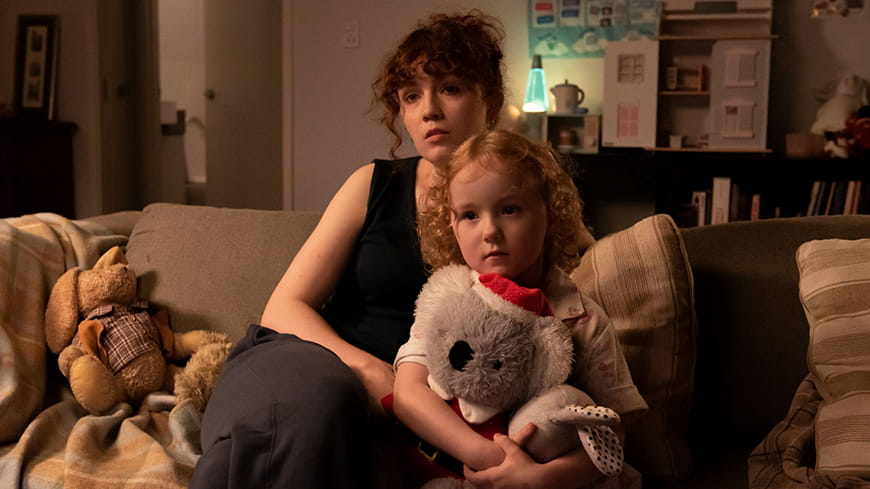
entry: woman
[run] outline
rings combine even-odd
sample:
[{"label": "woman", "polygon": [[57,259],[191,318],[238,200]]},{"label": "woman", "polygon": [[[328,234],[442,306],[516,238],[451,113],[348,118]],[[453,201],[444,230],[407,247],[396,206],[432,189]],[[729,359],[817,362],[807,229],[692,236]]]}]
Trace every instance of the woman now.
[{"label": "woman", "polygon": [[437,170],[465,139],[494,126],[504,99],[501,41],[504,34],[498,22],[475,10],[467,15],[434,15],[405,38],[387,60],[374,86],[377,101],[384,107],[382,121],[395,137],[392,156],[403,140],[398,117],[420,156],[396,161],[376,160],[353,173],[333,197],[320,221],[283,276],[265,307],[261,326],[253,324],[231,354],[204,415],[201,435],[203,451],[190,487],[372,487],[378,483],[394,485],[398,482],[378,479],[396,471],[383,469],[385,462],[375,457],[390,450],[373,449],[386,423],[379,402],[393,390],[392,361],[399,346],[406,341],[413,318],[414,300],[426,277],[415,234],[417,203],[429,190]]}]

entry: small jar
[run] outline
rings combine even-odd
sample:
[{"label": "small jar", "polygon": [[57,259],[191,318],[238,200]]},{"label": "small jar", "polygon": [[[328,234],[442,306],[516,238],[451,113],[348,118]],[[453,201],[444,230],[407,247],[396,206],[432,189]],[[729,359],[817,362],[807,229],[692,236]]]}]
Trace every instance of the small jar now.
[{"label": "small jar", "polygon": [[576,134],[570,129],[566,128],[559,131],[559,146],[574,146],[576,143]]}]

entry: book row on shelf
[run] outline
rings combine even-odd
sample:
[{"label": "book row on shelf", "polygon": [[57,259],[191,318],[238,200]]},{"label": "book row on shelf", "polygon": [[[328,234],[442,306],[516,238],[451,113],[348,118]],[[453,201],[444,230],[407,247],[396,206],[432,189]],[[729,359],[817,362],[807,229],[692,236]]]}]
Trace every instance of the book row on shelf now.
[{"label": "book row on shelf", "polygon": [[[691,203],[678,211],[676,218],[679,226],[686,227],[724,223],[736,221],[751,221],[767,218],[784,217],[779,206],[764,202],[764,196],[761,192],[747,191],[729,177],[713,177],[711,188],[691,192]],[[870,183],[860,180],[818,180],[813,182],[806,211],[800,210],[792,214],[799,216],[807,215],[870,214]]]},{"label": "book row on shelf", "polygon": [[813,183],[806,215],[866,214],[870,213],[870,185],[866,184],[860,180],[844,180],[830,181],[818,180]]}]

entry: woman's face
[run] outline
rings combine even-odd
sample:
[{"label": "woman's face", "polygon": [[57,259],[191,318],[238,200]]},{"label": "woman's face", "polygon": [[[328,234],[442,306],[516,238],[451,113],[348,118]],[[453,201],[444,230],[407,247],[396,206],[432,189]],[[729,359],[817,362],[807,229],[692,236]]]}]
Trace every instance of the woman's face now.
[{"label": "woman's face", "polygon": [[415,79],[398,91],[402,121],[418,153],[425,159],[438,165],[443,165],[458,146],[471,136],[484,131],[486,127],[487,107],[479,87],[468,83],[454,76],[432,77],[420,71]]}]

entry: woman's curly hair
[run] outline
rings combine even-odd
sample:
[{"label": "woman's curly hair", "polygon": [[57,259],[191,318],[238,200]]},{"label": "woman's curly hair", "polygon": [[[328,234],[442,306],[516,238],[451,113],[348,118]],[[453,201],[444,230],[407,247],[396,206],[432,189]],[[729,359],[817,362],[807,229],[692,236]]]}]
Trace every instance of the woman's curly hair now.
[{"label": "woman's curly hair", "polygon": [[523,136],[506,130],[494,130],[469,138],[454,152],[446,167],[440,170],[436,182],[421,202],[417,225],[421,251],[424,261],[434,269],[453,263],[465,263],[454,235],[452,225],[454,218],[449,190],[450,184],[459,172],[471,164],[485,170],[503,172],[511,177],[521,189],[535,189],[546,204],[548,222],[544,250],[544,265],[548,267],[553,265],[570,272],[577,266],[586,243],[585,226],[582,221],[583,205],[575,185],[560,163],[560,157],[549,147],[535,143]]},{"label": "woman's curly hair", "polygon": [[434,14],[404,38],[395,51],[386,58],[380,73],[372,85],[374,94],[373,109],[380,106],[381,112],[379,119],[395,137],[389,153],[393,157],[403,141],[402,131],[396,121],[400,111],[398,90],[412,82],[420,69],[429,76],[438,77],[452,75],[481,89],[487,108],[487,120],[490,128],[494,126],[504,101],[503,58],[501,43],[504,37],[503,27],[498,20],[475,9],[465,14]]}]

